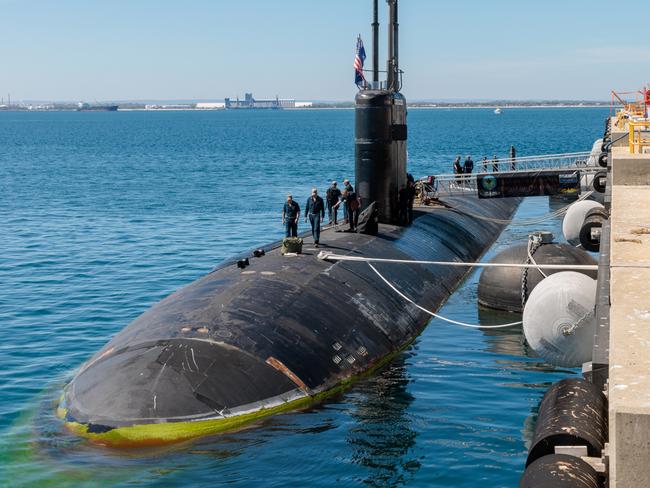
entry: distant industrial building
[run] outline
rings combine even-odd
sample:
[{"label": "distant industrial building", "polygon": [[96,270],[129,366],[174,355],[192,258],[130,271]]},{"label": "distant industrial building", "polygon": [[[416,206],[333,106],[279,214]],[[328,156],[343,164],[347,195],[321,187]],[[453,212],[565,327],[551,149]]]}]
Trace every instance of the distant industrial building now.
[{"label": "distant industrial building", "polygon": [[226,108],[226,104],[222,102],[200,102],[198,103],[197,103],[195,108],[198,110],[215,110],[224,109]]},{"label": "distant industrial building", "polygon": [[262,99],[258,100],[253,97],[252,93],[246,93],[243,101],[238,98],[234,100],[230,98],[225,98],[225,109],[283,109],[296,108],[296,103],[295,99],[280,99],[276,97],[275,99]]},{"label": "distant industrial building", "polygon": [[194,108],[192,105],[186,104],[164,104],[160,105],[156,104],[145,104],[145,110],[190,110]]}]

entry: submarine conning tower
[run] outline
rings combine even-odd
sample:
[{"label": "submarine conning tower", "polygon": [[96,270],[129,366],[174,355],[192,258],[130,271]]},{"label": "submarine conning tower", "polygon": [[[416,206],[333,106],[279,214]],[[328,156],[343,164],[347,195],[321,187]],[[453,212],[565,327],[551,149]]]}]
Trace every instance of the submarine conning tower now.
[{"label": "submarine conning tower", "polygon": [[398,0],[388,0],[389,12],[387,78],[385,82],[379,82],[378,57],[378,39],[377,0],[374,0],[373,44],[373,81],[362,84],[355,100],[355,169],[357,194],[361,197],[362,209],[374,202],[377,204],[379,223],[398,223],[399,217],[398,198],[399,190],[407,184],[407,161],[406,142],[407,138],[406,111],[406,99],[401,93],[401,75],[398,59]]}]

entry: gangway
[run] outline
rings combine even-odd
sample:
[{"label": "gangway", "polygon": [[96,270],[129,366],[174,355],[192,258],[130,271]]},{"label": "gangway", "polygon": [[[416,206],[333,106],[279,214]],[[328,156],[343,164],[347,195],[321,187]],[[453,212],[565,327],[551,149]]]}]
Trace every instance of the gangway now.
[{"label": "gangway", "polygon": [[577,193],[580,189],[590,185],[596,173],[604,169],[597,164],[596,155],[590,152],[567,153],[513,158],[475,162],[477,172],[469,174],[442,174],[426,177],[417,182],[419,201],[425,204],[440,197],[451,196],[478,196],[482,198],[493,198],[515,196],[547,195],[561,193]]}]

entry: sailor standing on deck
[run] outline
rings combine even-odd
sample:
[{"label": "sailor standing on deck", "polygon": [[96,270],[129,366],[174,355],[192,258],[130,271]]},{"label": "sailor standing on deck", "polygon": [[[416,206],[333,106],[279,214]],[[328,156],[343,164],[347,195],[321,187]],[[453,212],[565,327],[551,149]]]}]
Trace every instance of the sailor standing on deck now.
[{"label": "sailor standing on deck", "polygon": [[407,204],[407,215],[408,221],[407,225],[411,225],[413,222],[413,208],[416,195],[416,191],[415,182],[412,176],[409,173],[407,181],[407,190],[408,188],[407,197],[408,197]]},{"label": "sailor standing on deck", "polygon": [[319,244],[321,220],[325,218],[325,205],[323,200],[317,193],[317,188],[312,188],[311,196],[307,201],[305,208],[305,223],[309,217],[315,247],[319,247]]},{"label": "sailor standing on deck", "polygon": [[[350,183],[349,179],[344,179],[343,184],[343,192],[354,193],[354,189]],[[349,211],[347,199],[343,197],[343,205],[344,203],[343,211],[344,217],[347,219],[349,215]]]},{"label": "sailor standing on deck", "polygon": [[355,232],[358,218],[358,211],[360,207],[360,200],[357,196],[355,192],[344,189],[343,192],[342,197],[346,207],[347,215],[347,219],[350,226],[348,232]]},{"label": "sailor standing on deck", "polygon": [[337,224],[337,220],[338,204],[340,200],[341,194],[341,190],[338,189],[336,181],[333,181],[331,185],[328,189],[326,195],[326,200],[328,212],[329,224]]},{"label": "sailor standing on deck", "polygon": [[413,218],[413,207],[416,191],[414,181],[409,178],[405,187],[400,190],[398,194],[399,198],[399,220],[401,225],[406,226],[411,225]]},{"label": "sailor standing on deck", "polygon": [[291,194],[287,194],[287,200],[283,207],[282,214],[282,222],[285,227],[285,237],[297,237],[297,229],[298,221],[300,213],[300,208],[298,204],[294,201]]}]

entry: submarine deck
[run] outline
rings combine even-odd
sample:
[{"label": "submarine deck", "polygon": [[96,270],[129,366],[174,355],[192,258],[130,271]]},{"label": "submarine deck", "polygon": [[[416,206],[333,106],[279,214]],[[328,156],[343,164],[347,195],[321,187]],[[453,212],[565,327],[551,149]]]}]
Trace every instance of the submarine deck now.
[{"label": "submarine deck", "polygon": [[[321,261],[310,237],[306,237],[302,255],[281,256],[278,242],[264,248],[269,251],[261,258],[251,258],[249,266],[242,270],[235,264],[241,256],[224,262],[209,274],[162,300],[125,328],[84,365],[66,389],[61,409],[68,423],[84,426],[85,433],[115,435],[114,430],[147,424],[164,425],[202,421],[217,422],[289,406],[300,400],[315,398],[377,366],[414,340],[428,323],[430,317],[391,291],[365,263]],[[444,202],[458,209],[438,207],[416,209],[412,227],[381,225],[377,236],[324,230],[321,235],[322,248],[342,254],[400,259],[426,259],[476,261],[490,247],[505,225],[492,219],[509,219],[519,203],[518,199],[482,201],[464,198]],[[461,282],[469,269],[411,264],[381,263],[380,270],[387,279],[423,307],[436,310]],[[190,434],[174,431],[166,441]],[[159,434],[145,433],[146,440]]]}]

